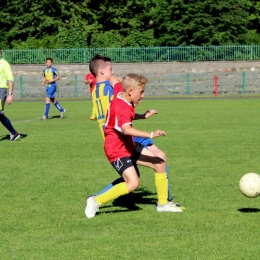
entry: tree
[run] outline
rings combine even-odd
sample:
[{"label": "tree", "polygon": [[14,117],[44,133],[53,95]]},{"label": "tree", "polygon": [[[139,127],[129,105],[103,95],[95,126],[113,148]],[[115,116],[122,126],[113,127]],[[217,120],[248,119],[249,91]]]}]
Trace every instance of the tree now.
[{"label": "tree", "polygon": [[154,14],[153,25],[155,32],[155,36],[158,40],[158,45],[174,46],[181,45],[219,45],[240,44],[245,43],[249,15],[247,10],[249,1],[245,0],[216,1],[210,0],[203,1],[171,0],[162,0],[158,2],[154,0],[154,3],[157,3],[157,8]]}]

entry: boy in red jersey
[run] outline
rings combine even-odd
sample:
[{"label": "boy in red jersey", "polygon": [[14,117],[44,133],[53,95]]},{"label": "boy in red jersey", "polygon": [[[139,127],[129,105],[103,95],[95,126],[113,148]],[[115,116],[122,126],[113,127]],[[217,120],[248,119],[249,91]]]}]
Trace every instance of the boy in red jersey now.
[{"label": "boy in red jersey", "polygon": [[157,211],[162,212],[182,212],[181,208],[172,207],[172,204],[167,201],[168,189],[168,179],[165,171],[166,167],[165,161],[154,154],[139,143],[134,144],[133,136],[151,138],[155,138],[161,136],[165,136],[165,132],[161,130],[157,130],[153,132],[145,132],[134,128],[132,122],[134,119],[141,119],[141,115],[136,118],[135,107],[141,100],[144,96],[144,91],[147,80],[145,77],[132,73],[123,78],[123,92],[118,94],[112,101],[108,110],[105,128],[105,141],[104,148],[106,156],[111,164],[122,177],[125,181],[115,185],[110,189],[100,195],[92,196],[87,199],[87,205],[85,211],[87,218],[93,218],[101,205],[102,205],[121,196],[129,193],[137,189],[140,183],[139,172],[137,164],[154,169],[155,173],[155,182],[158,198]]},{"label": "boy in red jersey", "polygon": [[[92,92],[96,84],[96,80],[92,73],[88,73],[85,77],[85,83],[90,85],[90,94],[92,94]],[[91,120],[96,120],[96,117],[94,107],[92,109],[92,115],[88,118]]]},{"label": "boy in red jersey", "polygon": [[[96,119],[102,136],[105,140],[104,131],[106,121],[106,117],[109,106],[114,97],[115,96],[122,91],[122,78],[119,78],[113,75],[112,63],[110,58],[96,54],[91,60],[89,65],[89,69],[94,77],[95,77],[96,83],[92,92],[92,97],[93,105],[97,118]],[[136,143],[140,143],[146,148],[150,150],[154,155],[159,157],[166,161],[167,159],[165,153],[161,150],[154,144],[152,139],[148,138],[144,138],[135,136],[133,141]],[[186,209],[184,207],[180,207],[180,203],[174,203],[170,191],[170,178],[168,172],[168,167],[166,164],[166,170],[168,181],[168,201],[171,202],[173,207],[178,207],[182,209]],[[119,177],[96,194],[99,195],[105,192],[117,184],[124,181],[123,177]],[[147,110],[144,114],[136,116],[136,118],[141,118],[146,119],[154,114],[158,114],[156,110]]]}]

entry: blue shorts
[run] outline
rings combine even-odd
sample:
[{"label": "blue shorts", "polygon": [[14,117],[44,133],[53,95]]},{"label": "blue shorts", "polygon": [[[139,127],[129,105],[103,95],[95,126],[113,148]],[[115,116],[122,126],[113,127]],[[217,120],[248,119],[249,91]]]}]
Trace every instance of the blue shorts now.
[{"label": "blue shorts", "polygon": [[150,146],[154,144],[152,140],[153,139],[141,137],[134,137],[134,141],[135,143],[139,143],[142,144],[146,149],[148,145],[149,146]]},{"label": "blue shorts", "polygon": [[46,97],[53,98],[55,97],[56,87],[56,86],[52,87],[46,87]]}]

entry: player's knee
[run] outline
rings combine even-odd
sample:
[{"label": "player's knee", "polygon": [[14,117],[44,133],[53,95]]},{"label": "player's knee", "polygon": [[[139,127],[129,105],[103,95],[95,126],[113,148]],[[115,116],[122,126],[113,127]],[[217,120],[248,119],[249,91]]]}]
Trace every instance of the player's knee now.
[{"label": "player's knee", "polygon": [[165,172],[166,166],[166,162],[162,160],[162,159],[158,157],[159,158],[154,165],[155,172],[161,173]]},{"label": "player's knee", "polygon": [[140,184],[140,180],[139,179],[135,179],[133,180],[132,180],[128,182],[127,183],[128,191],[131,192],[132,192],[138,188]]},{"label": "player's knee", "polygon": [[164,160],[165,162],[167,160],[166,155],[163,151],[159,150],[161,151],[156,155],[158,156]]}]

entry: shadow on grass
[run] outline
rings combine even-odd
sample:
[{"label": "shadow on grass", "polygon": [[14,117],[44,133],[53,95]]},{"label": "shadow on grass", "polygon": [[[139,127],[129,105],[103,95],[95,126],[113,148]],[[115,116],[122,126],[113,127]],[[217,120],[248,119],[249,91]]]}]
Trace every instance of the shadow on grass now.
[{"label": "shadow on grass", "polygon": [[[111,205],[107,206],[102,206],[101,208],[102,212],[99,213],[113,213],[124,212],[141,210],[141,208],[136,204],[142,204],[147,205],[149,204],[156,205],[157,199],[153,198],[144,198],[147,196],[155,195],[155,194],[146,189],[141,188],[143,189],[139,189],[134,192],[120,197],[114,200],[112,206]],[[122,207],[126,209],[111,209],[111,207]]]},{"label": "shadow on grass", "polygon": [[48,120],[53,119],[60,118],[60,115],[58,115],[54,116],[48,117]]},{"label": "shadow on grass", "polygon": [[[0,136],[0,141],[2,141],[6,140],[10,141],[10,135],[8,134],[6,135]],[[27,137],[27,134],[21,134],[20,132],[20,138],[16,140],[18,141],[15,142],[19,141],[19,140]]]},{"label": "shadow on grass", "polygon": [[246,213],[255,213],[260,212],[260,209],[256,208],[242,208],[238,209],[239,212]]}]

